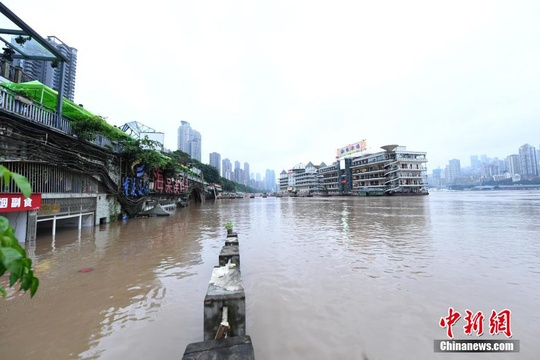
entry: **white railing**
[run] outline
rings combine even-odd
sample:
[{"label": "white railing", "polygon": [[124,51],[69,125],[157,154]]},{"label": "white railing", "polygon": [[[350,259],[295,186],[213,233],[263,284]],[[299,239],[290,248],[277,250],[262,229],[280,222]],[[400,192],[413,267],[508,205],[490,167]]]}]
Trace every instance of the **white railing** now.
[{"label": "white railing", "polygon": [[61,128],[63,127],[71,133],[71,127],[68,121],[64,119],[64,121],[57,125],[57,115],[53,110],[37,104],[31,100],[19,95],[16,95],[0,88],[0,109],[10,113],[18,115],[30,121],[36,122],[63,132],[67,132]]},{"label": "white railing", "polygon": [[[63,117],[59,119],[55,111],[30,99],[12,93],[0,87],[0,110],[17,115],[29,121],[41,124],[55,131],[72,136],[76,136],[73,132],[69,120]],[[119,152],[119,147],[109,139],[99,133],[96,138],[90,142],[101,147],[111,147],[115,152]]]}]

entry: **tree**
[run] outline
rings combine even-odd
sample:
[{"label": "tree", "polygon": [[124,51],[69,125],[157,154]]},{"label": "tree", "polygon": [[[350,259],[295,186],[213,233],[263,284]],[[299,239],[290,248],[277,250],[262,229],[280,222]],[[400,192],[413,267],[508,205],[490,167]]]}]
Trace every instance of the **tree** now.
[{"label": "tree", "polygon": [[[0,216],[0,277],[9,271],[9,288],[13,287],[17,282],[21,282],[19,290],[25,291],[29,290],[32,298],[35,294],[39,285],[39,279],[35,277],[32,268],[32,260],[26,256],[26,252],[20,245],[14,234],[14,229],[10,226],[7,218]],[[0,164],[0,178],[6,186],[12,179],[21,190],[25,198],[29,197],[31,193],[31,187],[27,179],[21,175],[11,172]],[[0,285],[0,292],[4,298],[7,295],[6,291],[2,285]]]}]

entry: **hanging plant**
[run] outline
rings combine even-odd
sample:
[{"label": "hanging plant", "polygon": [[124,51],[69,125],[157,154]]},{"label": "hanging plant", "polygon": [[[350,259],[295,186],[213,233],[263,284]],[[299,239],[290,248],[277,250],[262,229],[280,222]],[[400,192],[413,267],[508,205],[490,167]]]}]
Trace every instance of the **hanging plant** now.
[{"label": "hanging plant", "polygon": [[30,36],[26,37],[21,36],[23,35],[19,35],[19,36],[15,38],[15,42],[21,46],[24,46],[24,44],[32,39]]},{"label": "hanging plant", "polygon": [[4,47],[3,49],[2,47],[3,53],[1,56],[2,59],[9,62],[13,61],[13,56],[15,53],[15,51],[9,47]]}]

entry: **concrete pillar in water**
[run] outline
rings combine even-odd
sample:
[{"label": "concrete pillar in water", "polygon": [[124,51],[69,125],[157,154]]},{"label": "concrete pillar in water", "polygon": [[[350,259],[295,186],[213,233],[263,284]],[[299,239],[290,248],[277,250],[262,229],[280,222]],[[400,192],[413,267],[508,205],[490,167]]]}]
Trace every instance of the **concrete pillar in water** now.
[{"label": "concrete pillar in water", "polygon": [[227,337],[240,336],[246,335],[245,320],[245,295],[240,270],[233,265],[229,264],[228,265],[214,268],[211,277],[207,293],[204,300],[204,341],[214,339],[218,330],[222,317],[222,311],[225,306],[228,310],[228,321],[230,328],[227,333]]},{"label": "concrete pillar in water", "polygon": [[225,246],[234,245],[239,245],[238,238],[237,236],[232,236],[230,237],[228,236],[225,241]]},{"label": "concrete pillar in water", "polygon": [[229,261],[235,265],[237,269],[240,269],[240,263],[239,246],[237,245],[225,245],[222,249],[219,256],[219,266],[225,266]]}]

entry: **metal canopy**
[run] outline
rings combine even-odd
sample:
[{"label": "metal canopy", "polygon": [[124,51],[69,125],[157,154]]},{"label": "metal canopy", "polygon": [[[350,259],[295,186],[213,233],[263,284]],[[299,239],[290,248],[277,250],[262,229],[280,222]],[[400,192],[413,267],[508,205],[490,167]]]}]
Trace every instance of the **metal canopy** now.
[{"label": "metal canopy", "polygon": [[123,125],[121,129],[123,131],[129,135],[134,136],[138,139],[140,139],[141,132],[142,133],[156,133],[156,130],[147,126],[136,121],[132,121],[134,122],[129,122]]},{"label": "metal canopy", "polygon": [[10,10],[0,1],[0,11],[2,15],[0,17],[0,40],[5,44],[4,51],[4,55],[16,59],[42,60],[49,61],[68,62],[69,60]]}]

